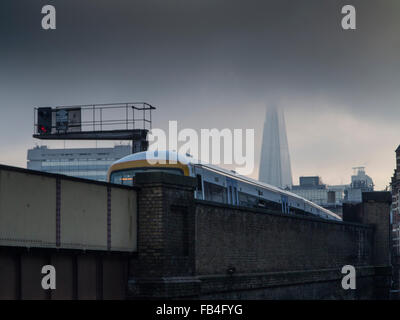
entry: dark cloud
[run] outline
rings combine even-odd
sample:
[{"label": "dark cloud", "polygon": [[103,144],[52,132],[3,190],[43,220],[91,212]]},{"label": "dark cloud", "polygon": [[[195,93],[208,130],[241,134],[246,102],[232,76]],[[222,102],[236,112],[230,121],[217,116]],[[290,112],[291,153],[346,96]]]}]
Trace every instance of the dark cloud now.
[{"label": "dark cloud", "polygon": [[[265,104],[272,100],[291,101],[285,107],[287,112],[301,115],[302,109],[319,109],[314,101],[320,101],[325,108],[365,120],[394,125],[400,116],[398,107],[400,75],[399,1],[351,0],[357,11],[357,31],[345,31],[340,28],[341,8],[348,1],[228,0],[136,0],[131,1],[79,0],[60,1],[2,0],[0,5],[0,133],[3,138],[2,149],[19,142],[23,147],[31,141],[32,123],[32,107],[40,105],[61,105],[143,100],[148,101],[160,107],[155,116],[157,125],[164,126],[167,119],[176,119],[184,122],[183,126],[234,126],[243,123],[257,127],[263,124],[253,123],[263,117]],[[40,28],[41,6],[52,3],[57,9],[57,31],[45,31]],[[200,122],[204,114],[211,115]]]}]

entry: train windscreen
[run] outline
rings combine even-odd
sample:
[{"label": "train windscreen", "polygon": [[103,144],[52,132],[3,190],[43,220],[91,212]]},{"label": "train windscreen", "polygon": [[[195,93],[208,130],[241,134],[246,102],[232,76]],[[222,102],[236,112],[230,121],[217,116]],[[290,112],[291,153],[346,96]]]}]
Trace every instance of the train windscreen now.
[{"label": "train windscreen", "polygon": [[134,182],[134,178],[137,173],[146,172],[164,172],[179,175],[183,175],[183,171],[181,169],[177,168],[133,168],[135,169],[119,170],[121,171],[112,172],[110,178],[110,182],[112,183],[124,185],[130,185],[132,186]]}]

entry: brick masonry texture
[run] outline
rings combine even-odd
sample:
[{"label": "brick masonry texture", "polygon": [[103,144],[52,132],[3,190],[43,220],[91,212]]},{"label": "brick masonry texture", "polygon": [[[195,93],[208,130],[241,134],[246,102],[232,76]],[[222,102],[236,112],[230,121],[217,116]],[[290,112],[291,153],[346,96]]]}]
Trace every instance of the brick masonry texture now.
[{"label": "brick masonry texture", "polygon": [[338,267],[348,264],[363,266],[372,263],[372,227],[345,223],[338,223],[309,218],[291,216],[280,214],[265,213],[215,205],[208,203],[198,202],[196,208],[196,274],[223,274],[230,267],[234,267],[238,273],[255,272],[268,272],[306,270]]},{"label": "brick masonry texture", "polygon": [[[347,222],[336,222],[263,210],[236,207],[203,201],[194,200],[193,193],[196,184],[193,178],[172,176],[168,174],[153,173],[138,176],[138,255],[130,261],[130,278],[128,288],[129,298],[164,298],[287,299],[362,299],[387,298],[389,292],[391,272],[389,254],[389,204],[384,200],[386,195],[373,193],[361,206],[347,208]],[[350,291],[341,289],[341,268],[346,264],[354,265],[357,270],[357,290]]]}]

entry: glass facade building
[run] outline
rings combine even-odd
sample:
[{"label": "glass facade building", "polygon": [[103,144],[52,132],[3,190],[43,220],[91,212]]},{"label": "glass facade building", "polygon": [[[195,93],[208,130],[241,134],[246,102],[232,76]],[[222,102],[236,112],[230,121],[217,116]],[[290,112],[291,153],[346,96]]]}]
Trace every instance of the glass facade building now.
[{"label": "glass facade building", "polygon": [[336,186],[336,189],[334,189],[327,187],[323,189],[303,188],[296,188],[291,190],[292,192],[313,202],[319,205],[326,207],[333,205],[342,205],[344,197],[344,193],[345,187],[344,185],[340,190],[339,186]]},{"label": "glass facade building", "polygon": [[299,185],[294,185],[290,191],[309,200],[340,215],[342,214],[342,207],[344,202],[355,203],[362,202],[362,192],[373,191],[374,189],[374,185],[372,179],[367,175],[366,175],[364,167],[354,167],[355,172],[351,177],[351,183],[348,185],[329,185],[323,184],[321,178],[317,176],[299,177]]},{"label": "glass facade building", "polygon": [[117,160],[131,153],[131,145],[119,145],[109,148],[85,148],[63,149],[50,149],[45,146],[37,147],[28,150],[27,157],[27,169],[36,170],[45,172],[62,174],[82,178],[100,181],[107,181],[107,172],[110,165]]},{"label": "glass facade building", "polygon": [[346,185],[336,186],[330,186],[323,184],[321,178],[317,176],[310,176],[306,177],[300,177],[299,180],[300,184],[292,187],[292,192],[301,196],[317,204],[322,206],[327,207],[334,205],[342,205],[343,200],[344,200]]}]

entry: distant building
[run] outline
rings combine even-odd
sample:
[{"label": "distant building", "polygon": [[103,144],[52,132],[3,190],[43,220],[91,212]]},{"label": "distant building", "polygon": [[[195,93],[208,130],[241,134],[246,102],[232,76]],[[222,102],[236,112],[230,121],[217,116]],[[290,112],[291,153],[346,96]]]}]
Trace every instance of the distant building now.
[{"label": "distant building", "polygon": [[115,147],[107,148],[91,148],[57,149],[50,149],[46,146],[37,147],[28,150],[27,157],[27,168],[29,169],[52,173],[64,174],[76,177],[100,181],[107,181],[107,171],[110,165],[115,161],[131,153],[131,145],[116,145]]},{"label": "distant building", "polygon": [[341,215],[342,211],[342,203],[343,203],[346,186],[328,186],[324,184],[319,176],[309,176],[305,177],[299,177],[299,185],[294,185],[290,191],[309,200],[338,214]]},{"label": "distant building", "polygon": [[264,127],[259,174],[259,180],[277,187],[290,189],[292,186],[292,176],[291,167],[285,123],[283,111],[275,106],[270,106],[267,109]]},{"label": "distant building", "polygon": [[[400,209],[399,205],[400,193],[400,144],[395,151],[396,155],[396,167],[393,175],[391,179],[392,203],[391,217],[392,227],[392,236],[394,251],[396,257],[400,256]],[[400,262],[397,261],[398,265]]]},{"label": "distant building", "polygon": [[316,176],[299,177],[299,185],[294,185],[291,191],[296,194],[305,198],[340,215],[342,214],[342,206],[344,202],[358,203],[362,201],[362,192],[373,191],[374,187],[373,181],[365,172],[365,167],[356,167],[354,173],[351,177],[351,183],[348,185],[329,185],[323,184],[321,178]]},{"label": "distant building", "polygon": [[365,172],[365,167],[353,167],[354,175],[351,176],[351,183],[345,192],[345,202],[349,202],[356,203],[362,202],[362,192],[368,192],[374,190],[374,186],[373,181]]}]

